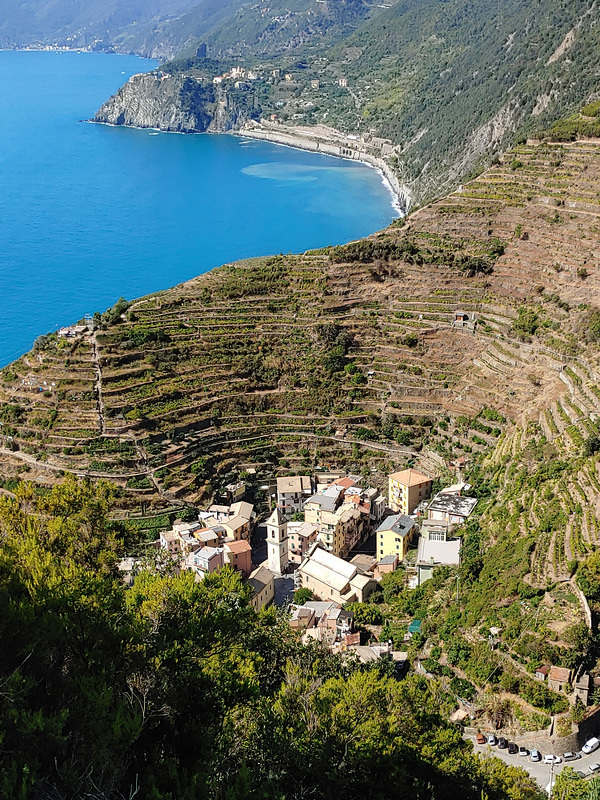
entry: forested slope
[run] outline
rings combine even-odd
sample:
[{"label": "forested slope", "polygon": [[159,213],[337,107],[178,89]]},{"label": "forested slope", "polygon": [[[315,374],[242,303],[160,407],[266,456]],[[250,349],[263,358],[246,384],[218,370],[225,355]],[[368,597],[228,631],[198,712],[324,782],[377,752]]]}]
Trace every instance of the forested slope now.
[{"label": "forested slope", "polygon": [[27,486],[19,487],[16,500],[0,497],[0,634],[3,645],[0,651],[0,793],[7,798],[152,798],[156,800],[334,797],[382,799],[401,795],[442,800],[461,794],[467,798],[538,800],[540,794],[526,775],[497,761],[478,761],[458,730],[440,716],[450,698],[423,678],[411,677],[400,683],[377,668],[366,669],[328,654],[317,642],[306,648],[274,609],[257,615],[249,605],[248,589],[228,568],[197,583],[189,572],[176,577],[155,568],[140,573],[131,589],[126,589],[115,569],[116,559],[133,543],[125,528],[106,521],[112,497],[109,487],[68,482],[41,501],[35,501]]}]

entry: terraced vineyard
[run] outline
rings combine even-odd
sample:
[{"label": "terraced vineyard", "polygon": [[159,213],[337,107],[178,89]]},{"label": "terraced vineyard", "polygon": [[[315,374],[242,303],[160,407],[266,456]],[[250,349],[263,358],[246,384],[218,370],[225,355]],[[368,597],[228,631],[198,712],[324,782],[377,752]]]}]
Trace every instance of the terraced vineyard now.
[{"label": "terraced vineyard", "polygon": [[[433,453],[447,459],[497,446],[493,458],[506,458],[530,423],[558,453],[574,457],[596,428],[600,403],[598,349],[594,341],[594,298],[599,296],[600,143],[593,140],[565,144],[527,143],[453,195],[414,212],[407,220],[356,244],[315,253],[258,259],[227,266],[163,293],[134,302],[121,314],[105,316],[100,328],[73,341],[50,338],[1,373],[2,474],[52,482],[63,470],[111,478],[135,501],[171,502],[174,498],[199,499],[233,474],[252,467],[269,473],[326,464],[382,469]],[[597,534],[584,511],[570,522],[568,543],[553,542],[552,570],[562,574],[569,559]],[[476,332],[451,327],[456,309],[476,314]],[[596,476],[587,470],[580,480],[588,511]]]}]

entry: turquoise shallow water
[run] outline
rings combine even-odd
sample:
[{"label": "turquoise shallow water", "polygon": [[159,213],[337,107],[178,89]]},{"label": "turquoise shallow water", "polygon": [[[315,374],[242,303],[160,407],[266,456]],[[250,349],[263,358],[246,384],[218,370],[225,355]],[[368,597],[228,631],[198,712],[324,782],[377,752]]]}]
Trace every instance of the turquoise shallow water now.
[{"label": "turquoise shallow water", "polygon": [[99,54],[0,51],[0,367],[27,351],[37,336],[109,306],[121,295],[129,299],[176,284],[228,261],[254,255],[296,251],[345,242],[386,226],[397,214],[379,173],[364,165],[232,136],[159,134],[150,131],[107,127],[83,122],[132,74],[153,68],[154,64],[134,57]]}]

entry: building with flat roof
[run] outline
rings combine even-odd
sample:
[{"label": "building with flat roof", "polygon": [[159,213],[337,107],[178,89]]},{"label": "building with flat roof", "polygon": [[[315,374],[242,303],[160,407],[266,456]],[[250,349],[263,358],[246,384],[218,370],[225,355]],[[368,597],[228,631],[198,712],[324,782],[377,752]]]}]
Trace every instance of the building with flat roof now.
[{"label": "building with flat roof", "polygon": [[388,497],[390,509],[394,512],[408,515],[412,514],[419,504],[431,496],[432,479],[414,469],[410,468],[388,475]]},{"label": "building with flat roof", "polygon": [[458,539],[446,541],[441,541],[421,539],[419,541],[416,564],[418,572],[418,584],[420,585],[425,581],[432,577],[432,573],[436,566],[444,565],[457,566],[460,562],[460,552],[462,540]]},{"label": "building with flat roof", "polygon": [[452,494],[445,492],[439,492],[433,499],[429,505],[428,510],[428,515],[429,519],[450,524],[460,524],[466,520],[473,511],[478,502],[477,498],[466,497],[456,494]]}]

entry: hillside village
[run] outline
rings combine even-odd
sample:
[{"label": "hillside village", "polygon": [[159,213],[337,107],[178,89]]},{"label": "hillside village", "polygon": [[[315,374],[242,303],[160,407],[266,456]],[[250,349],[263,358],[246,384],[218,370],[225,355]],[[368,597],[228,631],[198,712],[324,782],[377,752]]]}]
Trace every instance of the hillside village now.
[{"label": "hillside village", "polygon": [[[273,511],[263,523],[265,540],[258,536],[259,520],[252,504],[236,498],[244,496],[245,484],[240,481],[227,487],[231,505],[211,505],[191,522],[176,521],[171,530],[162,532],[154,545],[176,571],[190,570],[198,582],[227,565],[238,572],[253,590],[252,605],[257,611],[275,602],[291,611],[290,626],[329,644],[335,650],[352,648],[368,661],[387,653],[399,657],[386,642],[365,650],[360,635],[353,632],[353,613],[344,610],[344,606],[366,603],[383,577],[405,566],[407,586],[418,587],[431,578],[437,566],[459,566],[461,543],[460,525],[470,517],[478,500],[465,494],[471,488],[464,481],[444,488],[432,496],[433,479],[411,467],[389,475],[387,498],[371,487],[364,488],[362,476],[333,473],[277,477]],[[126,557],[119,566],[127,583],[131,583],[141,561]],[[290,575],[288,589],[276,597],[276,584]],[[299,597],[307,601],[300,606],[291,602]],[[418,620],[412,630],[420,629]],[[406,664],[405,652],[400,660]]]},{"label": "hillside village", "polygon": [[[240,574],[251,590],[251,604],[257,611],[275,604],[304,642],[319,641],[332,652],[365,664],[385,663],[398,679],[410,669],[448,683],[456,698],[455,717],[467,726],[486,724],[485,683],[479,689],[451,659],[441,662],[435,636],[430,641],[424,630],[433,631],[422,611],[407,619],[400,638],[381,614],[382,600],[393,584],[415,590],[444,585],[434,579],[439,569],[445,581],[455,576],[458,599],[462,548],[465,532],[479,504],[458,468],[455,483],[442,486],[439,478],[410,467],[388,474],[386,496],[368,485],[361,475],[332,472],[274,477],[270,493],[271,510],[260,514],[244,498],[247,488],[243,480],[226,486],[228,504],[211,504],[191,521],[178,520],[153,543],[160,570],[193,573],[197,582],[227,566]],[[535,709],[549,708],[555,715],[549,729],[530,733],[524,717],[517,726],[501,719],[491,727],[506,729],[514,739],[554,752],[572,741],[576,748],[579,724],[584,733],[594,721],[600,675],[590,674],[581,664],[572,668],[540,662],[529,679],[521,678],[520,702],[529,707],[532,721],[540,727],[544,717]],[[491,626],[483,639],[492,665],[507,643],[499,626]],[[133,557],[122,560],[120,568],[127,584],[148,563]],[[507,657],[515,665],[516,651]],[[454,602],[451,589],[447,601]],[[590,614],[583,594],[580,598]]]}]

